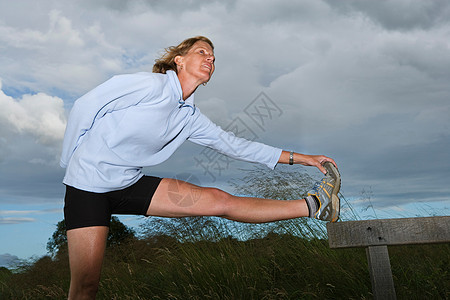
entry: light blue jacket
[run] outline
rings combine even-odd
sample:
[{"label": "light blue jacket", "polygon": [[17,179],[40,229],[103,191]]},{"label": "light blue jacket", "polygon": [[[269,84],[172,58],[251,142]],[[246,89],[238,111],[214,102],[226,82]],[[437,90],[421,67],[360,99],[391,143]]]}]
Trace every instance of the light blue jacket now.
[{"label": "light blue jacket", "polygon": [[106,192],[125,188],[135,183],[143,176],[142,168],[159,164],[168,159],[185,140],[210,147],[230,157],[247,161],[262,163],[273,169],[277,164],[282,150],[270,146],[236,137],[232,133],[226,132],[213,123],[194,106],[194,94],[183,102],[181,85],[175,72],[167,70],[167,74],[151,73],[140,73],[115,76],[78,99],[74,104],[69,117],[64,139],[60,165],[66,169],[63,183],[83,190],[94,192]]}]

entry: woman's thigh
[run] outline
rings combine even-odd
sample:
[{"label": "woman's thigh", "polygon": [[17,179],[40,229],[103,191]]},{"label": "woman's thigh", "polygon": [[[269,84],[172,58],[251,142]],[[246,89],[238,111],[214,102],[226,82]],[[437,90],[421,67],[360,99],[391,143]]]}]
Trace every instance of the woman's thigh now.
[{"label": "woman's thigh", "polygon": [[151,200],[147,213],[149,216],[172,217],[201,216],[220,216],[224,213],[230,194],[215,188],[207,188],[198,186],[181,180],[164,178],[160,183]]},{"label": "woman's thigh", "polygon": [[88,285],[99,281],[101,270],[105,250],[108,231],[108,227],[104,226],[93,226],[91,227],[86,227],[69,230],[67,232],[69,259],[71,274],[71,279],[73,284]]}]

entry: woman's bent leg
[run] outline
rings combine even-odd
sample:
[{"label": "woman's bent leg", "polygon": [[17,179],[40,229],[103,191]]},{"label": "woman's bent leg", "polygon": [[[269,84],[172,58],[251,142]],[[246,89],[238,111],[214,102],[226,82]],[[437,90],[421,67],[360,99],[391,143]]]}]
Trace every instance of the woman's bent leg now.
[{"label": "woman's bent leg", "polygon": [[180,180],[164,178],[161,182],[152,198],[147,214],[152,216],[171,217],[202,216],[217,216],[241,222],[260,223],[301,217],[305,217],[309,215],[308,207],[304,199],[284,201],[280,200],[233,196],[221,190],[214,188],[203,188]]},{"label": "woman's bent leg", "polygon": [[68,230],[67,233],[71,279],[69,293],[69,299],[95,299],[98,288],[105,249],[108,232],[108,227],[104,226],[93,226]]}]

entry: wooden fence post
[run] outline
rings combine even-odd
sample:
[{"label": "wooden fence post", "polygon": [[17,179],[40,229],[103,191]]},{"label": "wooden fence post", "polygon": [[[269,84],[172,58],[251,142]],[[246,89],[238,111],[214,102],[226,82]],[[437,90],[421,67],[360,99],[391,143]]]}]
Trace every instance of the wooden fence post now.
[{"label": "wooden fence post", "polygon": [[387,246],[370,246],[366,248],[366,252],[368,261],[369,270],[374,298],[375,299],[384,299],[388,300],[392,299],[396,299],[394,284],[392,274]]},{"label": "wooden fence post", "polygon": [[445,243],[450,242],[450,216],[436,217],[369,220],[327,223],[327,229],[330,248],[366,247],[366,251],[370,274],[374,299],[396,299],[396,296],[388,252],[388,245],[426,244],[431,243]]}]

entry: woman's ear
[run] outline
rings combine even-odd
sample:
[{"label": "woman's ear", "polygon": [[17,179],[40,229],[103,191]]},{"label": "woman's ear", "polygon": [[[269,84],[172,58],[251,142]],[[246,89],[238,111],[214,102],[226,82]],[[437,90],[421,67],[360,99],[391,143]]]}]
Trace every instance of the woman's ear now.
[{"label": "woman's ear", "polygon": [[174,59],[175,64],[180,68],[182,69],[183,68],[182,63],[183,65],[183,57],[181,56],[176,56]]}]

